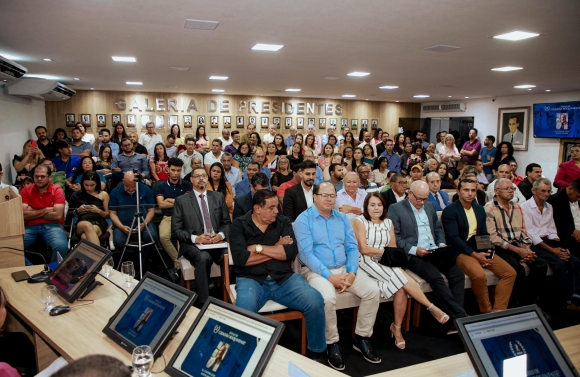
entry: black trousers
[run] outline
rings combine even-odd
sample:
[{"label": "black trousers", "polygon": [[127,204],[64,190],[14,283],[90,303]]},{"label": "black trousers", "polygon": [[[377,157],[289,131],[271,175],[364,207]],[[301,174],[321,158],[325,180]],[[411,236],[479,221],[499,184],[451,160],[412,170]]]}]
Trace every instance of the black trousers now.
[{"label": "black trousers", "polygon": [[196,282],[196,291],[198,295],[197,303],[203,305],[209,297],[209,281],[212,263],[215,263],[221,265],[223,261],[223,255],[227,253],[227,248],[205,250],[201,250],[193,245],[185,244],[181,243],[181,250],[183,250],[182,256],[188,260],[195,269],[194,273]]},{"label": "black trousers", "polygon": [[[441,309],[449,315],[453,319],[465,317],[466,313],[464,307],[465,277],[464,273],[458,265],[454,264],[447,268],[435,265],[424,258],[414,256],[410,256],[409,263],[409,269],[429,283],[436,297],[441,305]],[[449,285],[448,287],[441,275],[442,273],[448,278]]]},{"label": "black trousers", "polygon": [[517,275],[510,301],[515,305],[528,305],[536,303],[541,289],[546,286],[547,271],[548,265],[545,260],[538,256],[538,246],[531,246],[531,250],[537,253],[537,257],[534,261],[525,263],[530,270],[528,275],[526,275],[524,266],[520,263],[521,257],[513,251],[507,250],[497,247],[495,249],[496,254],[500,256],[516,271]]}]

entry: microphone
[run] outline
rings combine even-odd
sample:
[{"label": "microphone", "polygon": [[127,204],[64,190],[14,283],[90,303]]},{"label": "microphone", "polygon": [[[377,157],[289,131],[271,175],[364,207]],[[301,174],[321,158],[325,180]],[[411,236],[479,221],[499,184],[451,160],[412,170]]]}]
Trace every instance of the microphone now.
[{"label": "microphone", "polygon": [[44,263],[44,267],[43,271],[32,275],[27,280],[28,283],[38,283],[45,282],[49,277],[52,273],[51,268],[47,264],[45,257],[41,254],[36,252],[4,246],[0,246],[0,249],[4,249],[17,251],[25,253],[33,254],[41,257]]},{"label": "microphone", "polygon": [[[82,280],[84,278],[91,275],[95,274],[99,275],[124,292],[127,296],[128,297],[129,296],[127,292],[122,287],[115,283],[111,280],[100,273],[96,271],[94,271],[80,277],[74,276],[69,280],[70,285],[71,284],[75,284]],[[80,298],[82,299],[83,298],[87,295],[95,288],[99,285],[103,285],[103,284],[95,280],[89,285],[83,294]]]},{"label": "microphone", "polygon": [[0,249],[6,249],[23,252],[24,253],[33,254],[39,256],[40,256],[46,266],[46,260],[43,254],[42,254],[35,252],[22,249],[20,249],[4,246],[0,246]]}]

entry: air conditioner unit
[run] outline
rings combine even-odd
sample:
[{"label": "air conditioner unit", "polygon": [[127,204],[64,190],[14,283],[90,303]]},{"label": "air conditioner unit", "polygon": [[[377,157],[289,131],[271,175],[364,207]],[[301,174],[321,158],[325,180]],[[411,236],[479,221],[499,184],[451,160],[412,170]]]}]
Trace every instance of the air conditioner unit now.
[{"label": "air conditioner unit", "polygon": [[0,80],[4,82],[12,82],[21,78],[25,74],[29,71],[24,67],[6,58],[0,56]]},{"label": "air conditioner unit", "polygon": [[466,104],[464,103],[443,103],[439,104],[435,104],[423,105],[421,109],[425,112],[441,112],[458,111],[462,111],[462,112],[466,111]]},{"label": "air conditioner unit", "polygon": [[8,94],[22,97],[36,100],[55,101],[61,101],[68,100],[77,93],[77,92],[56,81],[43,79],[27,79],[25,78],[16,83],[8,86]]}]

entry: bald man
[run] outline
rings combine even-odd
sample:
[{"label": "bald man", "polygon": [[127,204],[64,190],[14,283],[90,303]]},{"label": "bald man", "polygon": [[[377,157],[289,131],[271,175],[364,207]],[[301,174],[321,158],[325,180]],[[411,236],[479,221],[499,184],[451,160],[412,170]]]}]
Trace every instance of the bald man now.
[{"label": "bald man", "polygon": [[[156,227],[151,224],[154,216],[155,200],[152,192],[150,188],[144,184],[136,182],[135,176],[133,172],[129,171],[124,174],[122,184],[113,189],[110,195],[109,207],[110,213],[110,218],[114,225],[113,236],[113,240],[116,250],[123,250],[127,241],[127,237],[131,237],[132,244],[136,244],[137,238],[137,229],[131,231],[130,227],[135,217],[135,213],[138,211],[145,216],[145,221],[141,223],[140,227],[141,239],[143,245],[150,244],[142,248],[143,274],[146,270],[146,263],[152,244],[157,237]],[[139,271],[139,260],[138,249],[134,247],[128,247],[124,256],[124,261],[134,261],[135,271]],[[137,210],[137,194],[136,196],[137,184],[139,189],[139,202],[140,206]],[[146,225],[149,231],[145,230]]]},{"label": "bald man", "polygon": [[346,173],[343,179],[343,189],[338,190],[335,205],[335,209],[340,212],[345,214],[349,218],[353,218],[362,214],[364,209],[364,203],[367,193],[364,189],[360,188],[360,181],[359,174],[351,171]]},{"label": "bald man", "polygon": [[[495,189],[494,191],[495,186],[499,179],[504,178],[511,179],[511,168],[508,164],[503,164],[498,166],[497,172],[496,174],[498,179],[490,183],[487,188],[487,195],[490,200],[494,199],[495,193]],[[513,197],[510,202],[513,204],[523,204],[526,200],[521,192],[516,185],[512,183],[514,189],[514,193]]]}]

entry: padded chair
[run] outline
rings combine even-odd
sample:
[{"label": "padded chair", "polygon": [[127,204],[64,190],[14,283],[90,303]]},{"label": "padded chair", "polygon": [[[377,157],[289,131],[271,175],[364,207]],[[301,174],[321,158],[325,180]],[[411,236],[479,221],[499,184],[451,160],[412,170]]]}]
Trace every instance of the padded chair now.
[{"label": "padded chair", "polygon": [[[74,220],[75,219],[71,218],[71,222],[69,230],[69,251],[80,242],[80,237],[75,233],[77,232],[73,232],[74,228]],[[99,237],[99,245],[105,249],[109,249],[109,242],[110,234],[107,230]]]},{"label": "padded chair", "polygon": [[[195,279],[195,273],[194,275],[195,268],[191,265],[190,261],[183,257],[180,257],[179,260],[181,268],[181,286],[191,290],[190,282]],[[210,274],[210,278],[217,278],[221,277],[221,270],[219,265],[213,263],[211,269]],[[224,301],[226,301],[225,298],[224,296]]]}]

